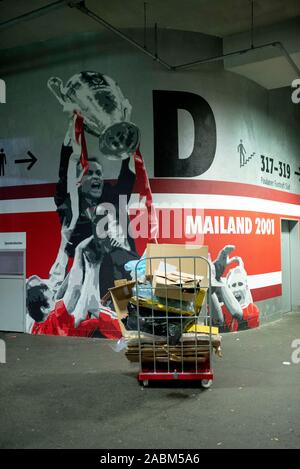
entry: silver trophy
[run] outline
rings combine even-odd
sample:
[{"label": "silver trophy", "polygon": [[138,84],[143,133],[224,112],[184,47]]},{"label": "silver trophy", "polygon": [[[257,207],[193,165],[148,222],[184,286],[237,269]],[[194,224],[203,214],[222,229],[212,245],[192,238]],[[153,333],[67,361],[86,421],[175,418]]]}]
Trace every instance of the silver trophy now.
[{"label": "silver trophy", "polygon": [[87,132],[99,138],[99,144],[100,150],[108,159],[124,159],[130,156],[137,148],[139,144],[140,134],[138,127],[130,122],[131,113],[132,107],[127,98],[125,98],[120,88],[114,80],[107,76],[96,72],[89,71],[85,71],[71,77],[68,81],[65,86],[60,78],[56,77],[51,77],[47,82],[48,87],[62,105],[64,111],[72,112],[75,110],[79,111],[84,118],[84,127]]}]

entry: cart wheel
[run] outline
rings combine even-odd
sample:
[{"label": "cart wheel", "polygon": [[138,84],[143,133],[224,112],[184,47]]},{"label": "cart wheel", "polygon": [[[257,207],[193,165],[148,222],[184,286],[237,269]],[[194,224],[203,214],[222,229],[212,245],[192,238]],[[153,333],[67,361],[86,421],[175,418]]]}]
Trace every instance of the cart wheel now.
[{"label": "cart wheel", "polygon": [[206,389],[210,388],[212,384],[212,380],[210,379],[205,379],[201,380],[201,386]]},{"label": "cart wheel", "polygon": [[146,387],[149,385],[149,381],[147,380],[143,380],[143,386]]}]

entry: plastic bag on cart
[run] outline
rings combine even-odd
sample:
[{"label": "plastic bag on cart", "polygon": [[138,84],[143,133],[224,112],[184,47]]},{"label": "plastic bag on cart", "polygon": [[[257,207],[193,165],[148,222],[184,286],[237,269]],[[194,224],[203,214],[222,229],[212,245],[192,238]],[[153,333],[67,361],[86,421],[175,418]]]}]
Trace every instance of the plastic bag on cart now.
[{"label": "plastic bag on cart", "polygon": [[142,257],[138,260],[134,260],[127,262],[124,266],[125,271],[130,272],[131,278],[134,280],[138,280],[144,283],[146,271],[146,254],[144,253]]},{"label": "plastic bag on cart", "polygon": [[116,352],[120,352],[127,348],[128,344],[128,339],[124,337],[123,337],[116,341],[109,341],[108,344],[112,350]]}]

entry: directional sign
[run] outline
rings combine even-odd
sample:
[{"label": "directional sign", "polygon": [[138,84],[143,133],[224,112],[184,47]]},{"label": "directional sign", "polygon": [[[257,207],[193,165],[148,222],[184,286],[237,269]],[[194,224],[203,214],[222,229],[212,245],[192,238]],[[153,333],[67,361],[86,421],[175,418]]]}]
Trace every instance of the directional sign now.
[{"label": "directional sign", "polygon": [[30,163],[27,168],[27,170],[30,170],[33,166],[36,163],[37,159],[29,150],[27,153],[27,155],[31,158],[19,159],[15,160],[16,165],[17,164],[24,163]]}]

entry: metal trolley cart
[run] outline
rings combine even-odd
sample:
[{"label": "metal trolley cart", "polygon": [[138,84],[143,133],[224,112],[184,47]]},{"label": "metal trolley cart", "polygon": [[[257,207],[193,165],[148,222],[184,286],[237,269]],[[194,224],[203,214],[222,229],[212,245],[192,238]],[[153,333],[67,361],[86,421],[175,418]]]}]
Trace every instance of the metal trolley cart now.
[{"label": "metal trolley cart", "polygon": [[138,339],[134,349],[139,356],[139,368],[138,381],[146,387],[151,380],[200,380],[202,387],[209,388],[214,376],[212,368],[212,356],[213,348],[212,333],[211,300],[211,265],[207,258],[200,256],[184,256],[178,257],[168,256],[166,257],[148,257],[146,261],[148,266],[148,282],[142,284],[138,282],[138,270],[140,261],[135,267],[136,283],[133,297],[136,307],[138,330]]}]

